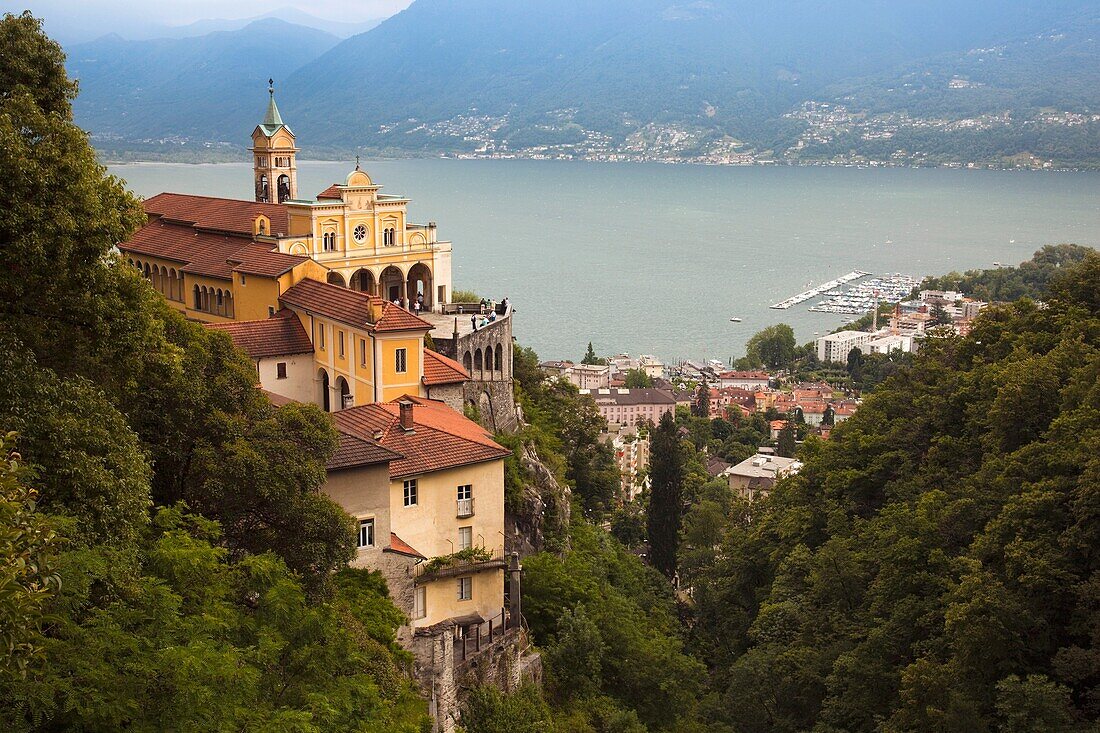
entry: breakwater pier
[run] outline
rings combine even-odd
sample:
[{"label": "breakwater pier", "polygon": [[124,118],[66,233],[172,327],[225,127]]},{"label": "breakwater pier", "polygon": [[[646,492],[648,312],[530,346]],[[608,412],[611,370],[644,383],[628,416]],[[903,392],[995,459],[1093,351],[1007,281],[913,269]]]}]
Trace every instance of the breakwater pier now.
[{"label": "breakwater pier", "polygon": [[872,273],[856,270],[840,277],[775,304],[771,305],[770,308],[784,310],[810,299],[821,295],[841,286],[853,281],[867,276]]}]

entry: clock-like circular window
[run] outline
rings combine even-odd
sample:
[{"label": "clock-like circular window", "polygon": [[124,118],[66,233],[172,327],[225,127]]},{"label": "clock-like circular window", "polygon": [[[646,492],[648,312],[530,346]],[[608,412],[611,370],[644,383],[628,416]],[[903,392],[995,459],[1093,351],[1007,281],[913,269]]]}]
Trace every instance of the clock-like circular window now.
[{"label": "clock-like circular window", "polygon": [[367,230],[364,224],[358,224],[353,230],[353,237],[356,242],[361,244],[365,241],[367,234]]}]

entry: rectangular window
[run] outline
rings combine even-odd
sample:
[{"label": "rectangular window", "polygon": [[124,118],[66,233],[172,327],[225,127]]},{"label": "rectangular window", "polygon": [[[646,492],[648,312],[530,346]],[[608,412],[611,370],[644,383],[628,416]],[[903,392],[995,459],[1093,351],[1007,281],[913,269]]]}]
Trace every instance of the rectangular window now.
[{"label": "rectangular window", "polygon": [[338,347],[339,355],[342,359],[345,355],[345,336],[344,331],[340,330],[338,333]]},{"label": "rectangular window", "polygon": [[395,353],[395,368],[397,373],[405,373],[407,370],[407,349],[403,348],[398,348]]},{"label": "rectangular window", "polygon": [[280,362],[276,364],[277,372],[277,379],[287,379],[287,366],[286,362]]},{"label": "rectangular window", "polygon": [[366,343],[365,339],[359,339],[359,346],[360,364],[365,367],[367,364],[367,350]]},{"label": "rectangular window", "polygon": [[317,323],[317,339],[318,347],[321,351],[325,349],[325,327],[323,323]]},{"label": "rectangular window", "polygon": [[472,526],[467,526],[465,527],[459,527],[459,550],[469,549],[472,545]]},{"label": "rectangular window", "polygon": [[456,505],[458,518],[472,517],[474,513],[472,495],[472,485],[462,485],[457,487],[457,500]]},{"label": "rectangular window", "polygon": [[246,277],[244,273],[240,274],[240,284],[245,286],[246,282]]},{"label": "rectangular window", "polygon": [[375,529],[375,520],[372,518],[359,521],[358,538],[357,547],[364,548],[374,547],[375,543],[374,533]]},{"label": "rectangular window", "polygon": [[272,305],[268,307],[269,317],[273,317],[275,314],[275,309]]},{"label": "rectangular window", "polygon": [[472,600],[472,577],[462,577],[457,579],[457,599],[460,601]]},{"label": "rectangular window", "polygon": [[422,619],[426,617],[426,589],[424,586],[420,586],[415,589],[414,596],[414,610],[413,615],[414,619]]},{"label": "rectangular window", "polygon": [[410,479],[403,482],[403,503],[405,507],[417,505],[418,501],[418,488],[416,479]]}]

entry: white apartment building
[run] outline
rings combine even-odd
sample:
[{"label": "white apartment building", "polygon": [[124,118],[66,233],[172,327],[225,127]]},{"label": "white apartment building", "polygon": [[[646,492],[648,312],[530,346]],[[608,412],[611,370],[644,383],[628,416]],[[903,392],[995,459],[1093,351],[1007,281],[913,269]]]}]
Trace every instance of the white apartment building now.
[{"label": "white apartment building", "polygon": [[829,362],[846,363],[848,355],[852,349],[861,349],[872,340],[884,334],[847,330],[820,337],[815,341],[817,356],[820,361]]},{"label": "white apartment building", "polygon": [[894,351],[909,352],[913,351],[913,337],[909,335],[900,335],[890,334],[869,341],[861,347],[861,351],[865,354],[887,354]]},{"label": "white apartment building", "polygon": [[605,365],[598,365],[578,364],[565,371],[564,376],[580,390],[596,390],[608,388],[610,380],[610,368]]}]

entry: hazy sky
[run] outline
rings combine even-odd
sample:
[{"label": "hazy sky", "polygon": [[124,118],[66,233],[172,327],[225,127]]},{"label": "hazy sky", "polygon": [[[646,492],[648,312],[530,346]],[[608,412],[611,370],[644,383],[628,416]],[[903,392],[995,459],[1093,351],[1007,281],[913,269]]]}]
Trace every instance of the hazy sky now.
[{"label": "hazy sky", "polygon": [[250,18],[283,8],[292,8],[323,19],[359,22],[392,15],[410,4],[411,0],[86,0],[85,0],[0,0],[0,12],[21,12],[28,9],[44,19],[47,31],[63,42],[82,40],[114,31],[125,37],[135,37],[154,33],[158,26],[186,25],[198,20]]}]

